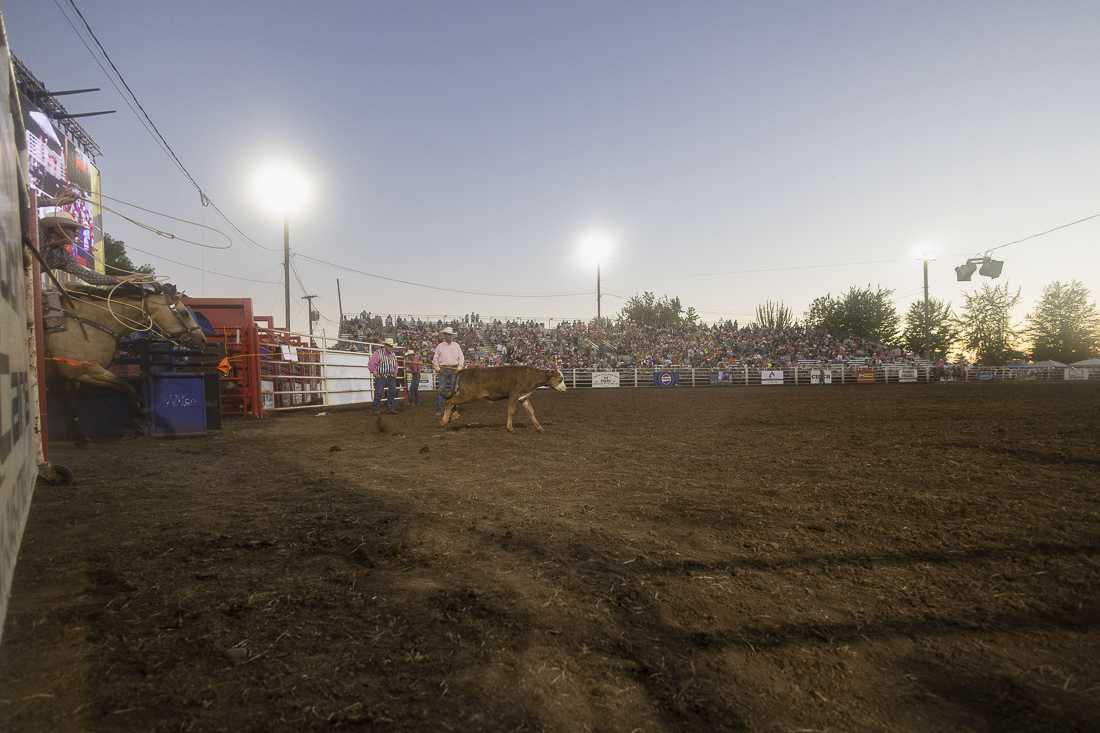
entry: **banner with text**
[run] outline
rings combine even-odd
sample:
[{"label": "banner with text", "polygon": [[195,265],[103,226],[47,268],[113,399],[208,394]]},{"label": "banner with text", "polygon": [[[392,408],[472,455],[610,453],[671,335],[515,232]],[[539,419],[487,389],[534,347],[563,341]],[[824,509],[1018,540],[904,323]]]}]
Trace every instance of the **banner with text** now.
[{"label": "banner with text", "polygon": [[16,562],[37,476],[36,453],[32,429],[31,400],[28,371],[30,366],[26,309],[26,275],[24,270],[19,190],[19,154],[16,141],[18,128],[14,116],[17,112],[12,103],[11,63],[6,38],[0,35],[0,58],[3,62],[0,85],[0,183],[0,636],[2,632]]},{"label": "banner with text", "polygon": [[653,386],[666,388],[678,386],[679,382],[679,371],[661,370],[653,372]]},{"label": "banner with text", "polygon": [[782,385],[784,382],[784,370],[761,370],[761,385]]},{"label": "banner with text", "polygon": [[615,388],[620,387],[620,373],[611,371],[597,371],[592,373],[592,387],[597,388]]},{"label": "banner with text", "polygon": [[1064,380],[1068,381],[1085,380],[1089,380],[1089,370],[1085,368],[1068,367],[1064,369]]}]

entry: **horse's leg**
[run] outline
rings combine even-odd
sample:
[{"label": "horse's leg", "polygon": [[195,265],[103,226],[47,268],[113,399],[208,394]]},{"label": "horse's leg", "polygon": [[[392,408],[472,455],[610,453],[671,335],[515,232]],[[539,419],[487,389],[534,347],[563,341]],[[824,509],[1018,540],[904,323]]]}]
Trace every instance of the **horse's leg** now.
[{"label": "horse's leg", "polygon": [[79,382],[109,389],[126,394],[129,399],[129,407],[131,420],[135,435],[144,435],[144,419],[147,415],[143,404],[138,394],[130,384],[103,367],[96,365],[89,365],[83,375],[79,378]]},{"label": "horse's leg", "polygon": [[86,447],[89,441],[82,431],[79,419],[79,397],[80,381],[65,381],[64,385],[66,400],[68,432],[75,445],[79,447]]}]

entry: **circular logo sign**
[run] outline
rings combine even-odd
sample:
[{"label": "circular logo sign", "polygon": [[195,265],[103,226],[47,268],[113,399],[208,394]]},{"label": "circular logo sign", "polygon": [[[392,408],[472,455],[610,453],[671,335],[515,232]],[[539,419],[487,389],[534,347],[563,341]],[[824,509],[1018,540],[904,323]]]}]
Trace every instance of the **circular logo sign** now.
[{"label": "circular logo sign", "polygon": [[671,373],[667,372],[663,372],[660,376],[660,383],[665,386],[671,385],[673,380]]}]

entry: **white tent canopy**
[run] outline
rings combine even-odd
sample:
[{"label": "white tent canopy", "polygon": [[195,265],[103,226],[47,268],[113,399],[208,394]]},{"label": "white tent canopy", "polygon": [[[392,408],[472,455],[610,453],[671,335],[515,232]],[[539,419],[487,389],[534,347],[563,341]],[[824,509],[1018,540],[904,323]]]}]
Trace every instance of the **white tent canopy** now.
[{"label": "white tent canopy", "polygon": [[1080,367],[1100,367],[1100,358],[1092,358],[1073,363],[1073,366]]}]

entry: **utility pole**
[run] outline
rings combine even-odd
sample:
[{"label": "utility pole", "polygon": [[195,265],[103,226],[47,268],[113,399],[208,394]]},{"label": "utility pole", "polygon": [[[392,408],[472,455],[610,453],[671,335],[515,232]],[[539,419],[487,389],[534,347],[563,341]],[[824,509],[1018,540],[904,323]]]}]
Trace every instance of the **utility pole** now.
[{"label": "utility pole", "polygon": [[925,258],[923,260],[923,281],[924,303],[924,307],[926,318],[928,314],[929,302],[928,268],[929,259]]},{"label": "utility pole", "polygon": [[312,302],[318,295],[306,295],[301,298],[308,301],[307,309],[309,325],[309,334],[312,344],[313,330],[313,316],[314,312]]},{"label": "utility pole", "polygon": [[284,292],[285,314],[285,329],[289,332],[291,327],[290,314],[291,310],[289,301],[290,297],[290,286],[289,282],[290,274],[290,270],[289,227],[289,221],[288,217],[284,217],[284,225],[283,229],[284,239]]},{"label": "utility pole", "polygon": [[[339,320],[340,329],[342,332],[342,328],[344,317],[342,306],[342,297],[341,292],[340,279],[338,278],[336,279],[338,298]],[[343,334],[338,333],[338,337]]]},{"label": "utility pole", "polygon": [[601,318],[601,277],[600,266],[597,262],[597,320],[599,321]]}]

